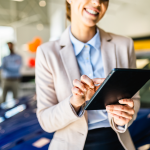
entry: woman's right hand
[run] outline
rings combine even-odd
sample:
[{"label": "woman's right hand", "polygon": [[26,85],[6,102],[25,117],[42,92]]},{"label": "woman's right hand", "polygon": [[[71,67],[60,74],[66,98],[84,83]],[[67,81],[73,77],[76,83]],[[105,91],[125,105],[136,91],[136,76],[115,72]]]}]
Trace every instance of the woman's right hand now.
[{"label": "woman's right hand", "polygon": [[[101,78],[95,79],[93,79],[93,80],[88,77],[89,76],[83,75],[81,77],[81,81],[80,81],[76,79],[73,82],[74,87],[72,89],[73,96],[71,97],[70,102],[72,106],[73,106],[76,111],[77,112],[78,112],[81,106],[87,101],[91,99],[91,98],[102,83],[105,80],[103,79],[99,79]],[[99,84],[99,86],[95,86],[95,84]]]}]

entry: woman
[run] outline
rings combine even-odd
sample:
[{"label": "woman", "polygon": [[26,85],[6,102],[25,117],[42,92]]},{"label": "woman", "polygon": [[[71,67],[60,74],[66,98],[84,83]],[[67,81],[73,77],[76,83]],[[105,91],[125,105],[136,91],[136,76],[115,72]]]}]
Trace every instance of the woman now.
[{"label": "woman", "polygon": [[107,150],[111,149],[120,150],[133,150],[135,149],[129,133],[127,129],[136,117],[139,107],[138,95],[132,99],[124,99],[119,101],[120,105],[111,105],[106,107],[106,110],[86,111],[82,109],[86,101],[90,99],[95,92],[97,88],[94,84],[101,84],[110,71],[114,68],[135,68],[135,57],[132,39],[105,32],[96,26],[96,23],[98,23],[104,15],[108,7],[109,0],[67,0],[66,4],[67,6],[67,15],[71,22],[71,26],[66,29],[59,40],[52,42],[45,43],[38,48],[36,64],[36,83],[38,107],[37,113],[38,119],[43,129],[48,132],[55,132],[49,148],[51,150],[87,150],[96,149]]}]

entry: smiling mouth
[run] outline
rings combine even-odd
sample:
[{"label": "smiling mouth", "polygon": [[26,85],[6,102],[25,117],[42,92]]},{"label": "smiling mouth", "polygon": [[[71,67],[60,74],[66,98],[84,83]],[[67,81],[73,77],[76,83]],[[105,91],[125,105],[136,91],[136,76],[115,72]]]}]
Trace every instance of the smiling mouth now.
[{"label": "smiling mouth", "polygon": [[93,16],[98,16],[100,14],[98,12],[87,8],[88,9],[85,8],[84,10],[89,14]]}]

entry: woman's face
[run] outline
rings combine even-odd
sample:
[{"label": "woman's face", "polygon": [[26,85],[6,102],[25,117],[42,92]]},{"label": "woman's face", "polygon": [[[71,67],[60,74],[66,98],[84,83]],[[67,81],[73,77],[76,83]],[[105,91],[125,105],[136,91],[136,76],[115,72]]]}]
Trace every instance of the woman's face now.
[{"label": "woman's face", "polygon": [[71,12],[72,22],[81,23],[85,24],[87,26],[91,27],[96,25],[104,15],[108,7],[109,0],[70,0],[72,1],[68,0],[66,0],[70,3],[71,1]]}]

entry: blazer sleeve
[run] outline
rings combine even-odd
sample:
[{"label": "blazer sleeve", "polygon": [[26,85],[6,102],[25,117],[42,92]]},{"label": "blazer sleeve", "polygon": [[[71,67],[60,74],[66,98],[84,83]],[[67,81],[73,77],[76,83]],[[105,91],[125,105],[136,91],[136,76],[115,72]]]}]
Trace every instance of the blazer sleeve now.
[{"label": "blazer sleeve", "polygon": [[75,121],[79,119],[80,117],[74,113],[70,105],[70,99],[72,95],[63,100],[59,103],[58,102],[54,86],[53,76],[51,70],[51,69],[48,65],[45,58],[44,53],[41,48],[42,47],[38,47],[36,57],[36,84],[37,104],[37,116],[40,124],[43,129],[47,132],[53,132],[63,128]]},{"label": "blazer sleeve", "polygon": [[[118,126],[114,123],[113,117],[109,116],[109,121],[112,128],[117,132],[122,133],[126,132],[126,131],[128,128],[133,122],[136,118],[137,116],[137,114],[140,108],[140,99],[139,92],[135,94],[132,98],[134,102],[134,106],[135,114],[133,116],[132,120],[128,121],[130,122],[124,126],[124,129],[120,130],[119,128],[118,130]],[[133,40],[130,38],[129,39],[129,48],[128,53],[129,51],[128,55],[129,59],[129,68],[135,69],[136,67],[136,58],[134,48]]]}]

